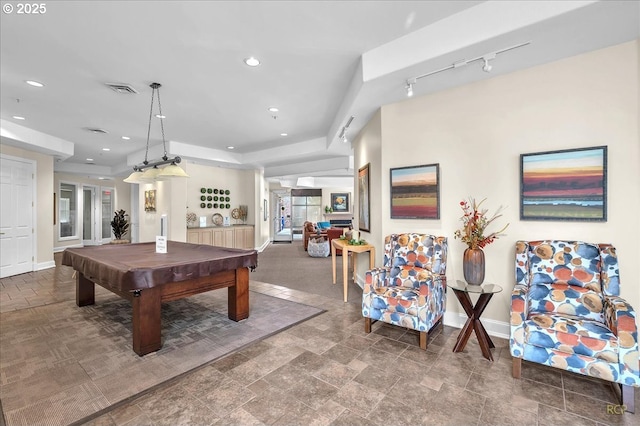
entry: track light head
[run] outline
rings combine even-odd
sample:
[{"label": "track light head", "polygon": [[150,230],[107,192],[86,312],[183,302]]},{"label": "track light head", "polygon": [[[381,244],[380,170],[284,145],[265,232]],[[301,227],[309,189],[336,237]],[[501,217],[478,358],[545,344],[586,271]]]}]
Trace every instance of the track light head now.
[{"label": "track light head", "polygon": [[490,72],[492,69],[492,65],[488,62],[491,60],[495,59],[496,55],[495,53],[484,56],[483,58],[484,64],[482,69],[486,72]]},{"label": "track light head", "polygon": [[413,85],[415,84],[415,80],[407,80],[407,82],[405,88],[407,93],[407,97],[412,97],[413,95]]}]

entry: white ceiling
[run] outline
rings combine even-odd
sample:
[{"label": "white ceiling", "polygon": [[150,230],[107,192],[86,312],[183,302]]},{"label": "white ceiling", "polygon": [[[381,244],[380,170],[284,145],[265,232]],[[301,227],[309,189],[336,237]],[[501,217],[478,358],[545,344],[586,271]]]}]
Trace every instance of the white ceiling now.
[{"label": "white ceiling", "polygon": [[[293,181],[300,176],[314,176],[318,185],[337,186],[354,172],[351,145],[338,140],[338,134],[351,115],[355,117],[346,135],[352,139],[380,106],[406,99],[405,86],[407,79],[528,41],[527,46],[497,55],[491,73],[483,73],[481,61],[419,79],[413,90],[418,96],[640,38],[640,3],[636,1],[573,1],[76,1],[46,2],[45,14],[2,13],[0,19],[1,112],[2,142],[56,155],[55,170],[114,178],[128,175],[133,165],[144,160],[152,82],[159,82],[169,155],[180,155],[185,161],[239,168],[263,167],[268,178]],[[131,84],[139,93],[132,95],[119,94],[104,86],[110,82]],[[151,128],[151,145],[161,145],[160,125],[155,118]],[[263,63],[254,69],[246,66],[242,60],[253,55]],[[42,88],[30,87],[24,80],[38,80],[46,85]],[[93,134],[85,128],[103,128],[108,134]],[[267,109],[273,105],[280,109],[275,120]],[[151,150],[150,161],[163,153],[155,148]],[[13,115],[25,116],[25,121],[14,120]]]}]

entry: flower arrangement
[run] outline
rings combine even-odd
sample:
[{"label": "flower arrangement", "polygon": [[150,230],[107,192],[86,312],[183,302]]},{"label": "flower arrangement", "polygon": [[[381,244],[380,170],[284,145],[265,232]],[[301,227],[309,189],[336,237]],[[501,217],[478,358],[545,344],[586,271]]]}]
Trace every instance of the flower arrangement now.
[{"label": "flower arrangement", "polygon": [[491,243],[500,236],[504,235],[503,233],[509,225],[509,223],[499,231],[485,235],[486,228],[495,220],[503,215],[501,213],[504,207],[500,206],[494,215],[489,217],[487,208],[480,210],[480,207],[486,198],[478,203],[471,196],[468,201],[464,200],[459,203],[464,213],[460,219],[463,223],[463,228],[455,231],[454,238],[460,238],[462,242],[466,243],[470,249],[482,248]]}]

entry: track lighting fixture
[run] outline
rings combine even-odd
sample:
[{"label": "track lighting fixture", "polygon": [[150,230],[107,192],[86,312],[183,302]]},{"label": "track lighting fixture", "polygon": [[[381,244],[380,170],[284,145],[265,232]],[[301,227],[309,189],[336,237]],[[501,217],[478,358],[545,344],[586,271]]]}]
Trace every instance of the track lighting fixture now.
[{"label": "track lighting fixture", "polygon": [[338,136],[338,139],[342,141],[343,143],[347,143],[348,141],[346,134],[346,132],[351,123],[355,117],[351,116],[348,120],[347,122],[342,128]]},{"label": "track lighting fixture", "polygon": [[482,58],[484,62],[483,68],[482,68],[484,72],[489,72],[492,70],[492,66],[489,62],[489,60],[491,60],[495,59],[496,55],[494,52],[493,54],[487,55]]},{"label": "track lighting fixture", "polygon": [[[171,177],[189,177],[184,170],[176,165],[182,161],[179,156],[170,159],[167,155],[163,121],[164,117],[162,113],[159,88],[161,87],[161,83],[153,83],[149,86],[152,88],[151,104],[146,145],[145,157],[144,161],[140,164],[132,166],[134,171],[123,182],[139,184]],[[160,120],[164,153],[163,157],[159,160],[149,162],[148,157],[150,134],[153,113],[154,95],[157,93],[158,99],[158,107],[159,111],[157,116]],[[157,166],[162,166],[170,164],[162,169]]]},{"label": "track lighting fixture", "polygon": [[489,61],[495,59],[497,55],[505,52],[529,45],[532,42],[528,41],[493,52],[488,53],[471,59],[458,61],[446,67],[423,74],[406,80],[405,89],[409,98],[413,95],[413,87],[417,81],[419,79],[433,75],[447,70],[459,68],[468,64],[478,61],[483,61],[483,71],[490,72],[493,67]]},{"label": "track lighting fixture", "polygon": [[406,87],[407,97],[412,97],[414,93],[413,92],[413,86],[416,82],[416,79],[408,79],[406,83]]}]

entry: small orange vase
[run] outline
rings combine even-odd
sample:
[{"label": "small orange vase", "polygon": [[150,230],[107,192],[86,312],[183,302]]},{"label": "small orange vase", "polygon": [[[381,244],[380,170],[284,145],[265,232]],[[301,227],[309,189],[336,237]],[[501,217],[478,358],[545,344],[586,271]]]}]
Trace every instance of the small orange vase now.
[{"label": "small orange vase", "polygon": [[484,252],[478,248],[474,249],[468,248],[464,251],[463,260],[463,271],[465,280],[468,284],[475,285],[479,285],[483,283],[485,274],[485,261]]}]

